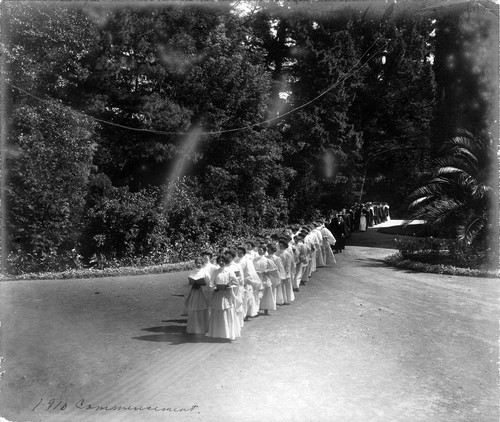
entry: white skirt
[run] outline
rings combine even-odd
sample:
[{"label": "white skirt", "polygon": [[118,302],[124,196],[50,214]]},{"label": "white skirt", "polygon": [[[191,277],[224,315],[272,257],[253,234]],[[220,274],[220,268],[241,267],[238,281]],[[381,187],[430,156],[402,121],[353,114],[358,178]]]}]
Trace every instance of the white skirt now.
[{"label": "white skirt", "polygon": [[329,266],[337,263],[334,253],[329,244],[327,244],[322,248],[324,248],[326,257],[326,265]]},{"label": "white skirt", "polygon": [[284,302],[283,289],[281,282],[277,287],[273,287],[273,292],[275,296],[276,304],[279,305],[283,305]]},{"label": "white skirt", "polygon": [[367,221],[366,216],[362,215],[360,218],[360,231],[366,231],[367,225]]},{"label": "white skirt", "polygon": [[290,278],[287,278],[282,280],[282,285],[284,300],[284,302],[288,304],[295,300],[294,291],[293,293],[292,283]]},{"label": "white skirt", "polygon": [[317,268],[326,266],[325,265],[325,263],[322,249],[321,247],[317,250],[316,257],[316,266]]},{"label": "white skirt", "polygon": [[188,310],[188,317],[186,331],[187,333],[202,334],[206,334],[209,328],[209,313],[207,308],[202,310]]},{"label": "white skirt", "polygon": [[224,338],[234,340],[241,335],[239,322],[237,319],[234,307],[233,307],[222,310],[213,309],[211,313],[209,322],[208,337],[219,338]]},{"label": "white skirt", "polygon": [[260,302],[260,309],[263,310],[276,310],[276,300],[274,295],[272,286],[269,286],[264,288],[263,294],[262,298]]},{"label": "white skirt", "polygon": [[185,307],[188,312],[192,310],[202,310],[208,308],[208,302],[203,292],[202,288],[196,289],[192,287],[185,301]]}]

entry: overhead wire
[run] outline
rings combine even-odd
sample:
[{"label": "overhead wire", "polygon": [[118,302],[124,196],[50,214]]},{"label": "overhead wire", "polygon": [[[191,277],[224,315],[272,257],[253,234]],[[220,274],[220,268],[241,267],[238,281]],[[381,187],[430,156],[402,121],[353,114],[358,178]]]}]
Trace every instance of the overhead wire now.
[{"label": "overhead wire", "polygon": [[[378,40],[377,38],[351,68],[332,85],[315,97],[303,104],[273,118],[252,124],[235,128],[215,131],[200,132],[200,136],[216,135],[241,131],[264,125],[283,118],[309,105],[325,95],[343,82],[357,73],[381,51],[385,46],[378,48],[360,67],[359,65]],[[139,128],[124,125],[95,117],[79,111],[78,112],[100,123],[138,132],[144,132],[161,135],[185,135],[189,132],[180,132],[162,131],[153,129]],[[44,102],[48,100],[37,96],[6,80],[4,81],[13,88],[37,100]]]}]

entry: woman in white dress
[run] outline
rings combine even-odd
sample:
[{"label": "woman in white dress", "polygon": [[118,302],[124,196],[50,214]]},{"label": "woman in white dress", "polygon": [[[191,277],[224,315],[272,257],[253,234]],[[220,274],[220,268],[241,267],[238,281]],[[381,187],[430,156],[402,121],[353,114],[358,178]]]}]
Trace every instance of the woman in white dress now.
[{"label": "woman in white dress", "polygon": [[208,303],[210,303],[212,295],[213,289],[210,282],[213,278],[213,275],[218,266],[212,263],[212,253],[208,251],[203,251],[201,256],[203,263],[203,268],[208,276],[209,280],[206,287],[203,287],[204,293]]},{"label": "woman in white dress", "polygon": [[324,226],[320,229],[323,235],[323,239],[322,250],[325,257],[325,262],[327,266],[331,265],[336,264],[336,259],[331,246],[335,245],[336,241],[335,237],[333,235],[330,230]]},{"label": "woman in white dress", "polygon": [[215,288],[210,305],[211,313],[210,313],[208,337],[223,338],[233,340],[241,336],[240,325],[236,319],[235,304],[236,297],[233,291],[238,282],[236,277],[233,271],[227,267],[228,263],[227,257],[220,256],[216,259],[219,267],[214,273],[212,282]]},{"label": "woman in white dress", "polygon": [[277,271],[274,271],[269,274],[272,285],[273,292],[275,299],[275,303],[278,305],[284,305],[284,299],[282,285],[282,280],[285,279],[285,272],[282,261],[280,257],[275,254],[277,250],[274,242],[267,244],[268,259],[274,262],[277,268]]},{"label": "woman in white dress", "polygon": [[247,240],[245,246],[246,254],[249,255],[252,261],[258,256],[257,252],[253,250],[255,246],[255,242],[251,240]]},{"label": "woman in white dress", "polygon": [[234,261],[237,254],[235,250],[230,248],[223,253],[228,263],[226,265],[229,269],[233,271],[236,277],[238,285],[234,287],[233,292],[235,296],[235,310],[240,327],[240,330],[244,325],[244,319],[246,315],[246,310],[244,300],[244,277],[243,270],[242,266],[238,263]]},{"label": "woman in white dress", "polygon": [[269,274],[274,271],[277,272],[276,264],[264,256],[266,252],[264,245],[259,245],[257,251],[259,255],[253,262],[256,271],[263,285],[262,297],[260,301],[260,309],[264,311],[265,315],[269,315],[269,310],[276,310],[276,301],[273,293],[271,280]]},{"label": "woman in white dress", "polygon": [[291,278],[291,268],[293,264],[293,254],[288,245],[288,240],[285,238],[279,238],[279,250],[277,254],[281,259],[283,264],[284,272],[284,278],[281,285],[282,286],[284,305],[288,305],[295,300],[295,296],[293,290]]},{"label": "woman in white dress", "polygon": [[209,321],[208,303],[201,287],[209,284],[210,279],[207,273],[203,267],[202,259],[199,257],[195,259],[196,270],[191,273],[188,277],[189,283],[192,287],[185,301],[185,308],[187,311],[188,316],[186,332],[192,334],[204,334],[208,331]]},{"label": "woman in white dress", "polygon": [[367,216],[369,212],[367,208],[364,206],[362,207],[360,218],[360,231],[364,232],[367,228]]},{"label": "woman in white dress", "polygon": [[243,268],[244,286],[244,293],[243,297],[244,305],[244,309],[246,309],[246,313],[245,315],[246,319],[254,317],[258,315],[259,310],[255,300],[254,291],[260,291],[262,284],[259,277],[256,272],[253,263],[253,258],[247,252],[246,247],[240,246],[237,250],[237,258],[234,260]]}]

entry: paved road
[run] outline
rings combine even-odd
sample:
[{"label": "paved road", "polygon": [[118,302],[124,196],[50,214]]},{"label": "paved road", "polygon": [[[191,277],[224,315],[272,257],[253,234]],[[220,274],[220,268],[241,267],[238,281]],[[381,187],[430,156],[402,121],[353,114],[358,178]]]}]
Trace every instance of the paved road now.
[{"label": "paved road", "polygon": [[88,280],[1,282],[1,353],[3,357],[0,399],[0,415],[10,421],[300,421],[498,421],[498,280],[413,273],[384,266],[382,258],[393,252],[393,236],[380,234],[371,228],[367,233],[355,233],[349,248],[337,256],[338,265],[320,269],[291,306],[281,307],[269,317],[262,316],[245,324],[242,339],[229,343],[184,334],[185,320],[181,315],[186,273]]}]

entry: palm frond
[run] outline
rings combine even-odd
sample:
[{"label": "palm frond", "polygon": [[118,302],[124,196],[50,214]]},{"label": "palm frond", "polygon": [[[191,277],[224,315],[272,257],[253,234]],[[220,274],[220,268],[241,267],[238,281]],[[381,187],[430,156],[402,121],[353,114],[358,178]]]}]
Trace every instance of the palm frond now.
[{"label": "palm frond", "polygon": [[479,183],[477,179],[468,174],[460,173],[462,174],[457,174],[457,186],[462,192],[466,193],[472,197],[477,190],[481,183]]},{"label": "palm frond", "polygon": [[436,175],[446,175],[458,173],[461,174],[467,174],[468,176],[468,172],[467,172],[462,169],[452,166],[444,166],[446,167],[441,167],[436,171]]},{"label": "palm frond", "polygon": [[460,225],[458,228],[458,237],[457,235],[458,240],[463,241],[469,243],[473,242],[478,236],[486,227],[487,221],[486,217],[483,215],[473,219],[473,220],[464,225]]},{"label": "palm frond", "polygon": [[422,219],[432,223],[442,223],[451,216],[458,213],[463,208],[464,204],[451,198],[443,198],[435,199],[435,200],[415,209],[409,218],[414,219]]},{"label": "palm frond", "polygon": [[443,155],[434,161],[436,167],[431,179],[424,185],[415,190],[408,196],[410,216],[410,220],[423,219],[433,224],[449,223],[458,229],[459,238],[468,241],[474,240],[487,226],[487,211],[491,198],[492,187],[488,185],[489,174],[491,170],[488,165],[492,157],[493,143],[491,139],[485,140],[466,131],[461,131],[457,136],[445,142],[441,151]]},{"label": "palm frond", "polygon": [[474,150],[477,149],[477,146],[473,147],[473,149],[466,147],[462,145],[455,145],[452,147],[450,147],[448,152],[452,155],[455,160],[460,161],[464,161],[475,167],[477,166],[478,162],[478,158]]},{"label": "palm frond", "polygon": [[466,130],[460,130],[457,135],[448,140],[443,146],[444,149],[452,149],[455,147],[463,147],[473,152],[478,146],[480,147],[484,146],[484,139],[480,137],[474,135]]},{"label": "palm frond", "polygon": [[434,186],[431,186],[430,184],[421,187],[412,192],[409,197],[410,199],[428,196],[432,196],[436,195],[436,191]]},{"label": "palm frond", "polygon": [[414,208],[417,206],[421,206],[423,202],[435,198],[434,196],[423,196],[410,203],[409,208],[410,209]]},{"label": "palm frond", "polygon": [[492,191],[492,188],[482,183],[481,183],[474,187],[472,191],[472,195],[474,199],[479,200],[485,198],[486,193]]}]

